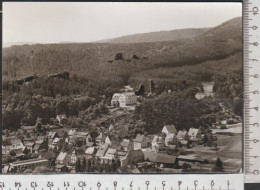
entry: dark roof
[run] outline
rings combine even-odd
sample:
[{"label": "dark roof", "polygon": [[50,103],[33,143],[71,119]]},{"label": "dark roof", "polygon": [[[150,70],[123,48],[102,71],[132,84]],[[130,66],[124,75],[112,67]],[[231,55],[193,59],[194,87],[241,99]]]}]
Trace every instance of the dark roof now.
[{"label": "dark roof", "polygon": [[150,160],[148,161],[159,163],[170,164],[174,164],[176,159],[176,156],[169,155],[157,153],[156,152],[144,151],[143,150],[145,160]]},{"label": "dark roof", "polygon": [[49,160],[50,159],[56,159],[57,156],[55,152],[51,151],[44,151],[46,152],[42,152],[40,153],[41,157]]}]

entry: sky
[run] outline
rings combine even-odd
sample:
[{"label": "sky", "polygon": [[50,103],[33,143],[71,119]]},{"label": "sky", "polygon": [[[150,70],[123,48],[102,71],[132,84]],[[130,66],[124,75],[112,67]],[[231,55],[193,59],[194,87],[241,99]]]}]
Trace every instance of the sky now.
[{"label": "sky", "polygon": [[89,42],[118,37],[131,34],[187,28],[213,27],[235,17],[242,16],[242,3],[170,3],[166,2],[158,3],[136,3],[132,2],[126,3],[106,2],[27,2],[3,2],[3,42],[24,42],[47,43],[72,42]]}]

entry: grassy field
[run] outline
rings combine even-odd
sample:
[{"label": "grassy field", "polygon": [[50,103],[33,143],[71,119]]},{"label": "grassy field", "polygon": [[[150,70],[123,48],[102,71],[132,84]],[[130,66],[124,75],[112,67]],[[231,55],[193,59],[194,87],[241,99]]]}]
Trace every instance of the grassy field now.
[{"label": "grassy field", "polygon": [[240,135],[231,136],[227,135],[217,135],[218,139],[217,141],[218,149],[219,150],[213,150],[209,148],[211,147],[204,147],[203,144],[187,150],[191,153],[189,155],[194,157],[195,158],[201,159],[205,160],[206,159],[211,162],[214,163],[217,158],[219,157],[223,163],[225,173],[226,172],[238,172],[242,167],[242,134]]}]

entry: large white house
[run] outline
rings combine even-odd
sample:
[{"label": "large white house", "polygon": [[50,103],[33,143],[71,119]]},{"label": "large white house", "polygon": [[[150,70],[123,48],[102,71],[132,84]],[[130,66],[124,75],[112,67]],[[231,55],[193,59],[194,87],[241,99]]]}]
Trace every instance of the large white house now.
[{"label": "large white house", "polygon": [[115,106],[117,105],[121,107],[124,107],[134,105],[137,103],[137,97],[134,92],[126,92],[124,93],[115,93],[112,98],[111,103],[111,105]]}]

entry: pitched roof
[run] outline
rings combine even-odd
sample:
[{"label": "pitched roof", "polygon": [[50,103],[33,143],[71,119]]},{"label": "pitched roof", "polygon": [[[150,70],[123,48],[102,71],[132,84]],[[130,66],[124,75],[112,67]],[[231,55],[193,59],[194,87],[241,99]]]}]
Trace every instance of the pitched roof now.
[{"label": "pitched roof", "polygon": [[85,152],[85,154],[92,155],[94,153],[95,149],[94,147],[88,147]]},{"label": "pitched roof", "polygon": [[188,134],[190,136],[197,136],[197,135],[199,131],[199,129],[194,128],[190,128]]},{"label": "pitched roof", "polygon": [[115,154],[117,150],[115,149],[109,148],[106,153],[106,155],[114,155]]},{"label": "pitched roof", "polygon": [[144,140],[145,136],[141,134],[137,134],[136,138],[133,140],[136,142],[142,142]]},{"label": "pitched roof", "polygon": [[106,137],[104,133],[102,132],[95,138],[98,139],[105,139]]},{"label": "pitched roof", "polygon": [[20,144],[21,142],[21,140],[19,139],[12,139],[10,140],[11,144]]},{"label": "pitched roof", "polygon": [[126,147],[130,144],[130,140],[126,139],[123,139],[122,143],[121,141],[121,146]]},{"label": "pitched roof", "polygon": [[67,152],[60,152],[56,160],[57,161],[63,161],[67,155]]},{"label": "pitched roof", "polygon": [[33,149],[35,150],[39,150],[39,149],[41,145],[40,144],[36,144]]},{"label": "pitched roof", "polygon": [[55,167],[58,169],[60,169],[64,167],[65,167],[65,165],[59,164],[58,163]]},{"label": "pitched roof", "polygon": [[88,137],[86,136],[90,133],[86,132],[76,132],[75,135],[79,137]]},{"label": "pitched roof", "polygon": [[123,95],[121,96],[130,97],[136,97],[135,93],[133,92],[126,92],[121,94]]},{"label": "pitched roof", "polygon": [[180,130],[177,135],[177,138],[184,138],[186,136],[187,132],[188,131],[182,130]]},{"label": "pitched roof", "polygon": [[108,148],[108,144],[104,143],[106,144],[101,145],[98,150],[96,154],[97,158],[98,157],[104,156]]},{"label": "pitched roof", "polygon": [[119,156],[127,156],[125,155],[129,152],[123,151],[118,151],[117,154]]},{"label": "pitched roof", "polygon": [[118,101],[120,96],[121,96],[121,93],[114,93],[113,98],[112,96],[112,101]]},{"label": "pitched roof", "polygon": [[36,143],[32,142],[26,142],[25,141],[24,146],[31,147]]},{"label": "pitched roof", "polygon": [[170,133],[166,135],[165,140],[167,142],[172,141],[175,135],[175,134]]},{"label": "pitched roof", "polygon": [[180,140],[180,143],[184,145],[185,145],[189,142],[186,140]]},{"label": "pitched roof", "polygon": [[50,131],[47,136],[49,138],[55,138],[53,137],[57,134],[56,133],[55,131]]},{"label": "pitched roof", "polygon": [[44,142],[41,138],[40,140],[36,140],[35,143],[36,144],[42,145],[41,144]]},{"label": "pitched roof", "polygon": [[70,129],[72,130],[69,130],[68,134],[69,136],[73,136],[76,132],[76,130],[74,129]]},{"label": "pitched roof", "polygon": [[166,125],[164,126],[170,134],[171,133],[172,133],[176,134],[177,132],[177,131],[174,125]]},{"label": "pitched roof", "polygon": [[58,143],[60,140],[61,139],[56,137],[53,141],[53,143]]}]

